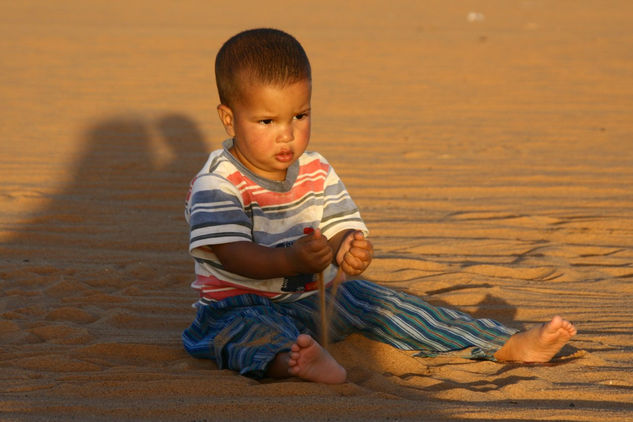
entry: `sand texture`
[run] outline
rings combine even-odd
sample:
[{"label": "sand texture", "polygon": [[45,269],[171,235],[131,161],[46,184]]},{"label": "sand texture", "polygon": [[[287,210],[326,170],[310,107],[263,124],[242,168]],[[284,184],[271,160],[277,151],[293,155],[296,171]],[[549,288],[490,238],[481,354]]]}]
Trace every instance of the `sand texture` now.
[{"label": "sand texture", "polygon": [[[633,5],[630,1],[440,1],[262,2],[43,0],[3,2],[0,30],[0,420],[180,420],[184,421],[267,420],[490,420],[633,421]],[[179,336],[194,317],[193,265],[188,255],[183,206],[188,182],[225,137],[215,110],[218,101],[212,74],[214,56],[222,42],[237,31],[254,26],[275,26],[294,34],[305,46],[313,65],[313,130],[310,148],[321,152],[334,166],[362,210],[376,250],[367,278],[479,316],[492,317],[518,329],[542,323],[558,312],[576,324],[580,334],[549,364],[524,365],[465,360],[456,355],[422,359],[355,335],[333,346],[332,353],[349,370],[349,383],[327,386],[294,380],[257,382],[185,354]]]}]

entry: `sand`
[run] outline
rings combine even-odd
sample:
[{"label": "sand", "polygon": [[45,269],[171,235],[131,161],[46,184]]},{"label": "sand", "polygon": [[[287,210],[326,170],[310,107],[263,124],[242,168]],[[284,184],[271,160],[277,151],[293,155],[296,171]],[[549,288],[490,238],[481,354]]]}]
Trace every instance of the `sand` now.
[{"label": "sand", "polygon": [[[629,1],[480,1],[360,2],[212,2],[208,1],[43,1],[3,2],[0,24],[0,420],[514,420],[633,421],[633,90],[633,7]],[[355,335],[332,347],[332,353],[349,370],[349,382],[333,387],[294,380],[257,382],[186,355],[179,334],[193,319],[192,263],[186,252],[187,231],[182,208],[188,182],[225,136],[217,118],[212,63],[220,44],[236,31],[255,26],[273,26],[292,32],[304,45],[312,61],[314,75],[312,148],[324,154],[345,181],[369,226],[376,253],[367,278],[476,315],[495,318],[517,328],[533,326],[559,313],[575,323],[580,333],[550,364],[524,365],[465,360],[456,355],[422,359]]]}]

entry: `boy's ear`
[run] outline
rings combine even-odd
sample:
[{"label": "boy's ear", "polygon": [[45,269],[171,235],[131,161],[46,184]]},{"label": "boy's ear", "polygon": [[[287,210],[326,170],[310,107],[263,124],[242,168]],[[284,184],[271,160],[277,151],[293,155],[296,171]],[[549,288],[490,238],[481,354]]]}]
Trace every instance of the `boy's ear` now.
[{"label": "boy's ear", "polygon": [[234,116],[232,110],[227,106],[223,104],[219,104],[217,108],[218,114],[227,134],[232,137],[236,136],[235,135],[234,124]]}]

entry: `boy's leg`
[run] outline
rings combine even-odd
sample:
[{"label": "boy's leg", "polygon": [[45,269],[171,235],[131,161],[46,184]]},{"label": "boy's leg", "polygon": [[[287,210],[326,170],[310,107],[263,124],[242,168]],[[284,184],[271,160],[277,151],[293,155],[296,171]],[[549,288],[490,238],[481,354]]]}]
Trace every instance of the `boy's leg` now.
[{"label": "boy's leg", "polygon": [[336,320],[341,319],[371,337],[404,350],[418,350],[423,355],[431,356],[444,352],[470,349],[470,357],[495,359],[494,353],[502,347],[517,330],[509,328],[491,319],[475,319],[463,312],[431,305],[418,297],[400,292],[367,281],[353,280],[342,284],[338,291],[332,325],[344,324]]},{"label": "boy's leg", "polygon": [[[284,306],[275,305],[266,299],[250,295],[244,295],[218,302],[200,308],[195,321],[183,334],[183,341],[186,349],[193,356],[215,360],[220,368],[236,370],[243,375],[258,378],[266,376],[282,378],[296,376],[306,380],[333,384],[345,382],[346,372],[325,349],[308,335],[299,333],[298,327],[305,328],[300,320],[288,315]],[[305,321],[310,324],[310,317]]]},{"label": "boy's leg", "polygon": [[520,333],[491,319],[475,319],[467,314],[451,309],[432,306],[418,297],[399,292],[365,281],[352,281],[343,284],[336,302],[337,317],[346,320],[371,337],[405,350],[420,350],[421,354],[430,356],[440,352],[470,349],[470,357],[504,361],[535,362],[548,362],[576,333],[576,328],[569,322],[556,315],[550,322]]},{"label": "boy's leg", "polygon": [[235,370],[247,376],[258,378],[265,376],[267,368],[279,353],[289,352],[299,334],[299,332],[291,319],[278,313],[267,299],[249,295],[243,295],[207,305],[200,308],[195,320],[189,328],[183,332],[183,342],[186,350],[193,356],[215,360],[219,368]]}]

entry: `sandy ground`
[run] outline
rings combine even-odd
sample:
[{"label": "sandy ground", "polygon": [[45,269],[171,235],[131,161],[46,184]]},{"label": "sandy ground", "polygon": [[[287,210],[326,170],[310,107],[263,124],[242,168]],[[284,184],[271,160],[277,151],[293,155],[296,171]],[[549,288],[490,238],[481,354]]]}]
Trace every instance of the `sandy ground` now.
[{"label": "sandy ground", "polygon": [[[633,5],[627,1],[433,1],[273,2],[138,1],[44,1],[2,2],[0,31],[0,420],[498,420],[633,421],[633,82]],[[294,380],[257,382],[186,356],[179,335],[193,318],[192,264],[186,252],[187,229],[181,212],[188,181],[225,137],[216,116],[212,61],[221,43],[236,31],[255,26],[273,26],[292,32],[304,45],[312,61],[314,77],[312,147],[331,160],[364,213],[377,253],[367,278],[426,297],[428,301],[500,320],[517,328],[529,327],[559,313],[576,323],[580,334],[548,365],[521,365],[465,360],[455,356],[421,359],[355,335],[333,347],[333,354],[349,369],[349,383],[331,387]]]}]

